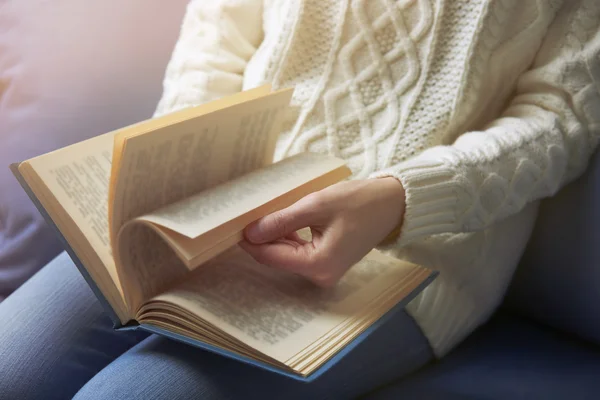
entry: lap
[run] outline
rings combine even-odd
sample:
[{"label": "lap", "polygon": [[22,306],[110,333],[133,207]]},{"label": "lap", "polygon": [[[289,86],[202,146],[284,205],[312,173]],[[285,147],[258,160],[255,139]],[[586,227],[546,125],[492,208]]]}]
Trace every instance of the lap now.
[{"label": "lap", "polygon": [[433,358],[428,343],[410,316],[404,312],[399,312],[315,382],[305,384],[160,337],[132,332],[115,332],[95,297],[66,254],[61,254],[0,304],[0,399],[26,398],[69,399],[77,392],[77,399],[117,398],[150,399],[258,397],[268,398],[323,397],[345,398],[360,395],[416,369]]},{"label": "lap", "polygon": [[0,304],[0,399],[26,399],[30,398],[59,399],[70,398],[90,379],[99,371],[147,335],[115,332],[95,297],[67,255],[63,253],[42,269]]},{"label": "lap", "polygon": [[399,312],[352,351],[335,366],[311,383],[304,383],[157,336],[153,336],[134,347],[105,368],[82,388],[75,398],[79,400],[113,398],[120,397],[133,399],[184,399],[193,398],[212,399],[235,398],[283,398],[287,399],[302,398],[352,398],[369,392],[376,388],[413,371],[426,363],[433,357],[427,341],[409,315],[404,312]]}]

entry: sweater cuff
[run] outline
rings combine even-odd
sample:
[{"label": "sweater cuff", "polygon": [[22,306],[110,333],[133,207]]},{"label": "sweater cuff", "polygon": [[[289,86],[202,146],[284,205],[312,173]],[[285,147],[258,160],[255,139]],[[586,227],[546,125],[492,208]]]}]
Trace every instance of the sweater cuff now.
[{"label": "sweater cuff", "polygon": [[466,206],[469,202],[469,197],[465,189],[466,185],[461,185],[461,178],[453,165],[443,161],[435,161],[418,157],[372,174],[370,178],[394,177],[400,181],[405,191],[405,212],[399,236],[393,240],[386,240],[386,242],[398,246],[404,246],[417,239],[435,234],[456,231],[459,226],[458,219],[462,209],[466,210]]}]

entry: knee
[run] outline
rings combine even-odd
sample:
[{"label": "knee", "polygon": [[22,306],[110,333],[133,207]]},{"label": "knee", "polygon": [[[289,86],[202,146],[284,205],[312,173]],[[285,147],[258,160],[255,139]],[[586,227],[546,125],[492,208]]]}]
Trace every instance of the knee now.
[{"label": "knee", "polygon": [[73,370],[80,365],[66,360],[76,332],[81,332],[81,325],[85,324],[97,314],[101,314],[101,308],[94,305],[93,295],[77,295],[73,293],[85,293],[77,286],[82,279],[76,269],[66,256],[59,256],[0,304],[0,399],[61,398],[70,398],[78,388]]},{"label": "knee", "polygon": [[[219,361],[218,357],[212,357],[206,353],[160,337],[152,336],[112,362],[87,382],[75,396],[75,400],[89,400],[118,398],[154,400],[199,398],[208,399],[231,398],[227,392],[225,382],[220,381],[226,379],[230,387],[230,376],[217,373],[215,369]],[[213,358],[217,362],[210,362]]]},{"label": "knee", "polygon": [[29,342],[36,339],[26,334],[21,334],[20,329],[17,325],[9,324],[1,324],[0,329],[0,400],[47,398],[56,398],[51,395],[46,395],[41,387],[39,383],[41,377],[47,374],[47,370],[36,356],[38,352],[35,350],[38,346]]},{"label": "knee", "polygon": [[18,203],[14,205],[22,208],[15,213],[14,218],[8,218],[5,224],[0,223],[0,264],[0,302],[2,297],[6,297],[18,288],[60,252],[61,246],[55,235],[34,208],[29,203],[23,203],[23,208]]}]

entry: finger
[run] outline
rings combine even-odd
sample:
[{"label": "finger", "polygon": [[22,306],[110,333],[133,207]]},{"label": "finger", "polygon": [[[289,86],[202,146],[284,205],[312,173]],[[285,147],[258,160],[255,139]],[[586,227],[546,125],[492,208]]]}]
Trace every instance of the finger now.
[{"label": "finger", "polygon": [[256,221],[248,226],[245,230],[245,237],[250,243],[257,244],[268,243],[287,236],[303,228],[319,222],[320,215],[323,215],[322,207],[306,198],[288,207],[270,214]]},{"label": "finger", "polygon": [[301,238],[297,231],[295,231],[285,236],[285,239],[295,242],[301,245],[303,245],[308,243],[310,242],[306,240],[302,238]]},{"label": "finger", "polygon": [[340,274],[339,268],[335,267],[332,262],[327,263],[329,268],[320,268],[325,264],[317,262],[318,254],[317,249],[313,248],[311,243],[301,246],[294,242],[290,243],[286,239],[279,241],[265,244],[255,245],[244,241],[240,243],[241,247],[245,250],[259,263],[266,266],[287,271],[302,276],[315,284],[324,288],[328,288],[334,286],[344,273]]},{"label": "finger", "polygon": [[311,244],[303,245],[296,243],[291,243],[287,240],[283,240],[265,244],[253,244],[246,241],[240,242],[240,246],[254,258],[259,263],[271,267],[285,270],[302,275],[306,275],[309,270],[313,267],[314,251]]}]

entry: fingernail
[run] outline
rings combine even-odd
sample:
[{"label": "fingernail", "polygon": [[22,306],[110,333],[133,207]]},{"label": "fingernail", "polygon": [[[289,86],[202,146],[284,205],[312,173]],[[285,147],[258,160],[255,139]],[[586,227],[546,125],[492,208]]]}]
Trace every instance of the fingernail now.
[{"label": "fingernail", "polygon": [[259,243],[261,235],[259,224],[256,222],[251,223],[246,229],[246,239],[251,242],[254,243]]}]

